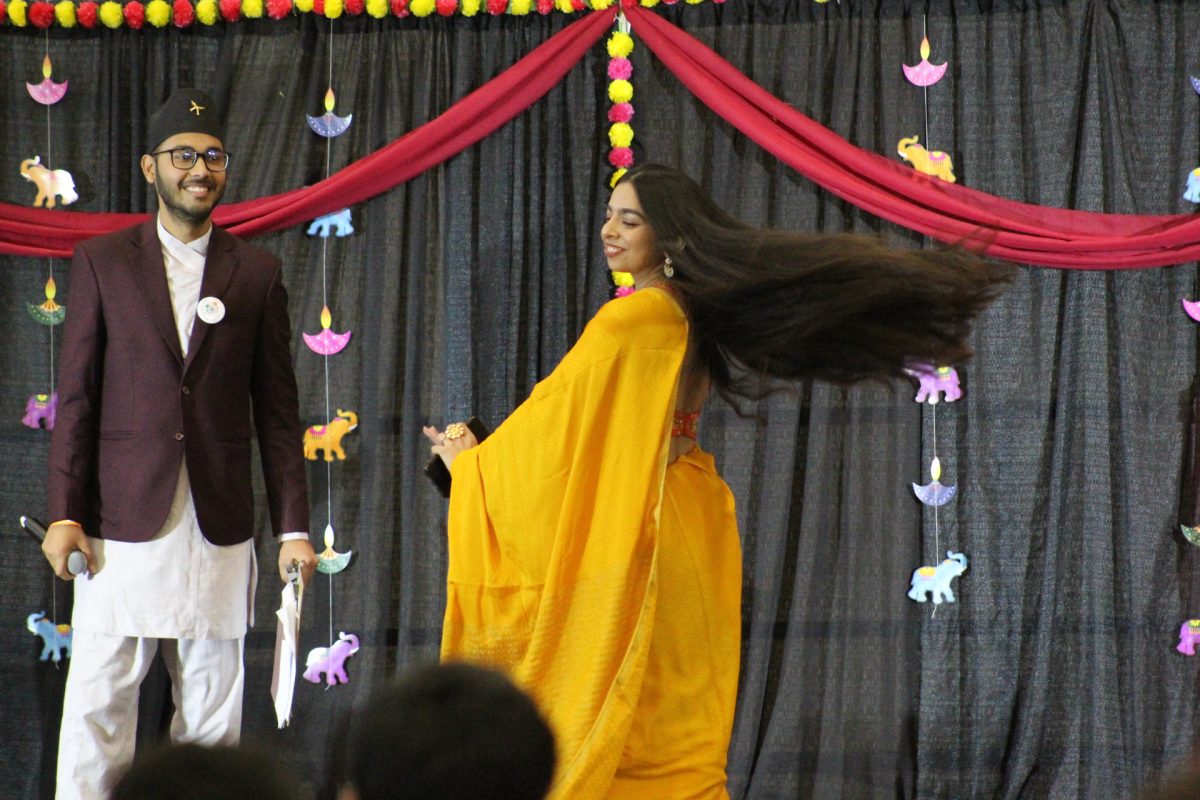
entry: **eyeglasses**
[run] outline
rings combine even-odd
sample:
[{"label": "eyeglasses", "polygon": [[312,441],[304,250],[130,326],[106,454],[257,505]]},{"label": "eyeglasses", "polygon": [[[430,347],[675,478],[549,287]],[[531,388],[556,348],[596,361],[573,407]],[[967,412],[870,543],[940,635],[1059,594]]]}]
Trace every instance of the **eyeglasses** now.
[{"label": "eyeglasses", "polygon": [[190,147],[177,147],[171,149],[150,153],[151,157],[170,153],[172,165],[178,169],[184,170],[191,169],[195,164],[198,158],[203,160],[208,170],[214,172],[224,171],[228,165],[231,153],[215,148],[210,148],[202,152]]}]

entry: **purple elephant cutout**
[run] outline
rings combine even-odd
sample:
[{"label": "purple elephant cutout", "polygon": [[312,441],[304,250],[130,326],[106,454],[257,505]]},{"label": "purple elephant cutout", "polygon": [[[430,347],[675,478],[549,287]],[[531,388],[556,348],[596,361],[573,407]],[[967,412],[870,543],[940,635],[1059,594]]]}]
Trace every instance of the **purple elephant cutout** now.
[{"label": "purple elephant cutout", "polygon": [[917,394],[914,399],[918,402],[938,403],[941,395],[946,402],[953,402],[961,398],[962,394],[956,369],[947,366],[935,368],[928,364],[912,364],[905,370],[909,375],[918,379],[919,385]]},{"label": "purple elephant cutout", "polygon": [[53,430],[55,421],[58,397],[56,392],[49,395],[43,394],[35,394],[30,396],[26,402],[25,413],[22,419],[22,424],[35,430],[43,427],[47,430]]},{"label": "purple elephant cutout", "polygon": [[339,683],[345,684],[349,682],[345,663],[349,657],[359,652],[360,642],[356,635],[339,632],[339,641],[328,648],[322,647],[315,648],[309,652],[306,661],[306,669],[303,674],[304,679],[315,684],[321,683],[323,673],[328,686],[333,686]]},{"label": "purple elephant cutout", "polygon": [[1176,648],[1179,652],[1185,655],[1191,656],[1195,655],[1195,646],[1200,640],[1200,619],[1191,619],[1183,622],[1180,628],[1179,637],[1179,642]]}]

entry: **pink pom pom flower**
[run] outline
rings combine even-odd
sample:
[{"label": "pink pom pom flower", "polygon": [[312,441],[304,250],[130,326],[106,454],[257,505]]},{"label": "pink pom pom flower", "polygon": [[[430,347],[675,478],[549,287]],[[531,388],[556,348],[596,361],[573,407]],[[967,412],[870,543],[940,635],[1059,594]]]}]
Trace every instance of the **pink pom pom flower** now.
[{"label": "pink pom pom flower", "polygon": [[613,167],[620,168],[628,168],[632,166],[634,162],[634,157],[632,149],[628,147],[617,147],[611,149],[609,153],[609,162]]},{"label": "pink pom pom flower", "polygon": [[619,57],[613,57],[609,62],[607,73],[609,78],[613,80],[627,80],[632,77],[633,69],[631,61],[627,58]]},{"label": "pink pom pom flower", "polygon": [[631,121],[634,115],[634,111],[633,106],[629,103],[616,103],[611,106],[608,113],[608,121],[614,123],[619,122],[623,122],[627,123]]}]

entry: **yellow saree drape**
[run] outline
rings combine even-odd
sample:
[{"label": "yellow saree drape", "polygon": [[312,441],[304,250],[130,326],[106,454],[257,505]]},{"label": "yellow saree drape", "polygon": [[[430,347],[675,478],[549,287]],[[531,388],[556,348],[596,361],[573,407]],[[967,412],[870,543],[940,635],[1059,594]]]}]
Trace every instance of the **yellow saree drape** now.
[{"label": "yellow saree drape", "polygon": [[658,530],[675,394],[687,343],[687,318],[665,291],[649,288],[604,305],[562,362],[483,444],[458,456],[452,467],[453,487],[450,503],[448,593],[442,644],[442,658],[482,662],[504,669],[539,701],[556,735],[559,760],[552,797],[586,800],[605,797],[628,737],[645,671],[655,613]]}]

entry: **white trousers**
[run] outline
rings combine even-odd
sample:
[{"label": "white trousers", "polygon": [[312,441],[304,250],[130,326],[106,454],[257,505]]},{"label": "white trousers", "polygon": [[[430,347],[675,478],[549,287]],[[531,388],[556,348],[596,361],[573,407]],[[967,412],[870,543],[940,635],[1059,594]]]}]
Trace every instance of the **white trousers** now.
[{"label": "white trousers", "polygon": [[171,682],[175,712],[169,729],[172,742],[211,745],[235,745],[240,739],[244,676],[243,659],[244,639],[214,640],[152,639],[96,634],[76,630],[65,692],[57,768],[57,800],[103,800],[133,757],[138,711],[138,690],[160,645]]}]

